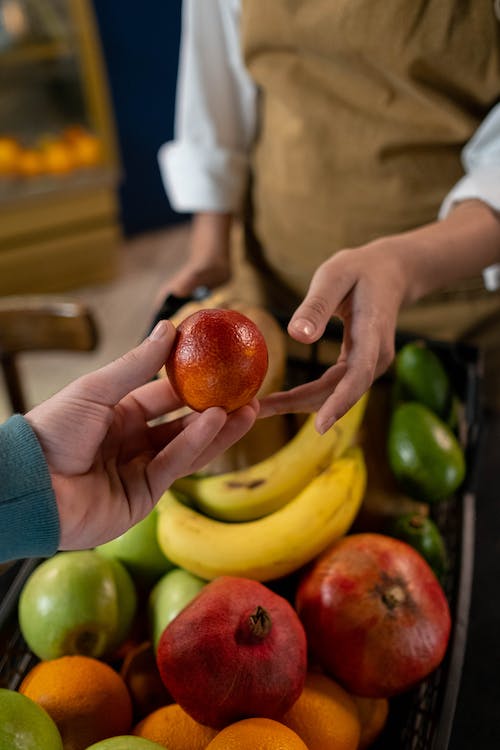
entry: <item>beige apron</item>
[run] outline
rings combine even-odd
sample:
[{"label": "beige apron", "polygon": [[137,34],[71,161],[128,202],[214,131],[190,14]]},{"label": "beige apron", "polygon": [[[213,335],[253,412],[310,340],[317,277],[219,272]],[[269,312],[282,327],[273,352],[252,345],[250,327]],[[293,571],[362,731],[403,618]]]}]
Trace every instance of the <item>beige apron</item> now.
[{"label": "beige apron", "polygon": [[[260,89],[260,130],[253,156],[253,171],[247,223],[246,250],[265,287],[271,286],[274,300],[290,312],[307,289],[311,276],[321,262],[341,248],[358,246],[373,239],[423,225],[435,219],[442,200],[464,173],[459,154],[500,95],[500,25],[494,16],[494,0],[383,0],[243,0],[242,43],[246,66]],[[480,278],[467,280],[462,287],[428,299],[401,313],[400,328],[439,338],[452,339],[483,331],[500,349],[500,295],[485,292]]]}]

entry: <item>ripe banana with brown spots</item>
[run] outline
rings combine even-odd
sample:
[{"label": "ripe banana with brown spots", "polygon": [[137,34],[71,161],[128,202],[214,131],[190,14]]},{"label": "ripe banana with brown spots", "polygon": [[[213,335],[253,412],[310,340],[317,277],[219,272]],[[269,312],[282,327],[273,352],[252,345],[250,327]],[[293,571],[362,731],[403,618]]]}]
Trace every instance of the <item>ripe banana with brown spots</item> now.
[{"label": "ripe banana with brown spots", "polygon": [[311,560],[330,544],[348,531],[362,503],[366,485],[366,469],[362,449],[356,446],[348,449],[340,458],[335,458],[283,507],[257,520],[232,523],[213,519],[186,505],[170,490],[164,494],[158,506],[158,541],[165,555],[177,565],[206,580],[223,575],[240,576],[262,581],[272,580],[293,572]]}]

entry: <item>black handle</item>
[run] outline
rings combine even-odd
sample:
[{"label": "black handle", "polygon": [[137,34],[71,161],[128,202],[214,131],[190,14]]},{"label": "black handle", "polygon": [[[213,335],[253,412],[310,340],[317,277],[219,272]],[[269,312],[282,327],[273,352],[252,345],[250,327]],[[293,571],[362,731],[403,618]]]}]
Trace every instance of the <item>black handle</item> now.
[{"label": "black handle", "polygon": [[189,302],[202,300],[208,296],[210,291],[206,286],[201,286],[196,288],[190,296],[183,297],[170,293],[166,297],[150,323],[147,334],[151,332],[160,320],[171,318],[179,309]]}]

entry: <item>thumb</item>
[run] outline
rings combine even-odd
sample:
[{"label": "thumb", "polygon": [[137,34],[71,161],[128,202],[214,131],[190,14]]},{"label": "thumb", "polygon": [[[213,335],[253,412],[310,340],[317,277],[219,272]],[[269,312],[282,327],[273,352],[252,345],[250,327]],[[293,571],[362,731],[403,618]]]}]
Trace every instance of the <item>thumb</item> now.
[{"label": "thumb", "polygon": [[151,380],[158,372],[164,364],[169,354],[176,336],[176,329],[169,320],[161,320],[151,333],[141,344],[107,365],[82,377],[70,386],[71,390],[76,391],[78,396],[109,405],[115,405],[131,391]]},{"label": "thumb", "polygon": [[293,315],[288,325],[288,331],[291,336],[297,340],[306,343],[317,341],[323,333],[330,317],[330,310],[326,299],[317,297],[309,297],[309,294]]},{"label": "thumb", "polygon": [[343,278],[334,277],[326,271],[325,267],[321,267],[314,275],[305,298],[294,313],[288,325],[288,334],[297,340],[304,343],[311,343],[317,341],[323,334],[330,319],[349,290],[349,286]]}]

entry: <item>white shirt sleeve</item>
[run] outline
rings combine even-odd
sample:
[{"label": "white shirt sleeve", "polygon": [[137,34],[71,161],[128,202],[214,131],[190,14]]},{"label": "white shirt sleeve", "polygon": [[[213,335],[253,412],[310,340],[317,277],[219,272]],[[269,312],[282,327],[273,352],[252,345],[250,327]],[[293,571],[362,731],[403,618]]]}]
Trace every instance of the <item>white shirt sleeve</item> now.
[{"label": "white shirt sleeve", "polygon": [[[491,208],[500,213],[500,104],[497,104],[490,112],[462,151],[462,162],[466,173],[447,195],[440,209],[439,218],[445,218],[456,203],[470,199],[478,199],[488,204]],[[483,270],[483,277],[486,288],[491,291],[500,290],[500,263],[488,267]]]},{"label": "white shirt sleeve", "polygon": [[184,0],[183,8],[174,139],[161,147],[158,156],[162,177],[172,207],[179,212],[215,211],[234,212],[240,209],[248,178],[249,150],[255,135],[257,116],[256,86],[244,67],[239,36],[240,0]]}]

